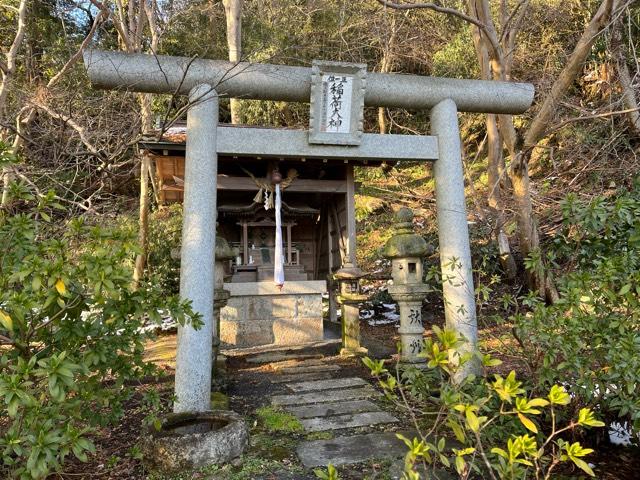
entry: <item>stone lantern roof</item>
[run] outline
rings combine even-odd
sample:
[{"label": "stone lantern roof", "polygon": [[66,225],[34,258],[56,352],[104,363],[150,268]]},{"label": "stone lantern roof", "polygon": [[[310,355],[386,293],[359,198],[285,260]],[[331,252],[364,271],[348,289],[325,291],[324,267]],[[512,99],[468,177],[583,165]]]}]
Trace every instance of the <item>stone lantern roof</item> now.
[{"label": "stone lantern roof", "polygon": [[382,253],[384,257],[392,259],[396,258],[417,257],[422,257],[430,251],[429,246],[423,237],[415,233],[412,221],[414,216],[412,210],[406,207],[402,207],[396,213],[396,222],[394,226],[395,232],[393,236],[387,241]]},{"label": "stone lantern roof", "polygon": [[220,261],[229,260],[235,257],[237,253],[230,247],[226,239],[218,235],[216,237],[215,255],[215,259]]},{"label": "stone lantern roof", "polygon": [[342,268],[335,272],[334,277],[338,280],[352,280],[359,279],[366,275],[359,267],[353,265],[351,262],[347,261]]}]

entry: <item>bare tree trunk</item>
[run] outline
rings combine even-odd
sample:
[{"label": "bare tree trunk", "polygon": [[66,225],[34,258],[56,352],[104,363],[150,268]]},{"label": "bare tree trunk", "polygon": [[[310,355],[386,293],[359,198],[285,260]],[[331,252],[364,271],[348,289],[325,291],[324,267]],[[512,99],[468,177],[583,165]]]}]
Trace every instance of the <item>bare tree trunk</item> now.
[{"label": "bare tree trunk", "polygon": [[[135,286],[138,285],[143,276],[148,254],[148,233],[150,204],[149,187],[150,161],[149,155],[145,153],[140,160],[140,185],[139,208],[139,222],[138,243],[140,250],[136,258],[133,276]],[[151,104],[152,96],[149,94],[140,94],[139,99],[141,106],[142,128],[142,133],[148,133],[152,128],[152,113]]]},{"label": "bare tree trunk", "polygon": [[511,176],[517,208],[517,216],[521,250],[524,257],[539,254],[539,266],[528,272],[529,288],[537,291],[551,303],[558,299],[558,293],[554,286],[551,274],[545,263],[541,253],[539,235],[533,212],[530,189],[529,166],[532,150],[539,140],[543,138],[561,100],[582,70],[585,61],[598,35],[611,19],[619,4],[619,0],[604,0],[585,29],[564,67],[525,134],[523,147],[512,156]]},{"label": "bare tree trunk", "polygon": [[[242,19],[241,19],[243,0],[223,0],[225,12],[227,33],[227,41],[229,53],[229,61],[236,63],[241,61],[242,50],[241,45],[241,33]],[[232,124],[236,124],[241,123],[240,112],[240,103],[238,99],[231,98],[230,102],[231,118]]]},{"label": "bare tree trunk", "polygon": [[616,67],[618,78],[622,93],[622,99],[624,108],[631,111],[627,113],[627,117],[633,130],[636,135],[640,135],[640,114],[638,101],[636,93],[640,88],[640,72],[636,72],[635,79],[635,85],[630,73],[627,62],[626,49],[622,39],[622,32],[624,16],[621,15],[620,18],[613,27],[612,38],[612,45],[613,55],[616,61]]},{"label": "bare tree trunk", "polygon": [[[503,141],[498,127],[497,116],[493,114],[487,114],[485,122],[487,134],[488,156],[488,205],[495,212],[496,222],[494,230],[495,240],[498,247],[500,262],[509,281],[515,279],[517,274],[517,267],[511,251],[508,237],[504,231],[504,206],[501,186],[504,169],[504,160],[502,147]],[[487,38],[479,28],[472,28],[474,44],[481,72],[482,79],[489,80],[493,77],[489,53],[491,46]],[[471,14],[488,9],[488,4],[482,0],[469,0]]]},{"label": "bare tree trunk", "polygon": [[148,254],[148,235],[150,202],[148,177],[149,173],[150,158],[148,154],[143,154],[141,159],[140,178],[140,193],[139,216],[139,229],[138,242],[141,249],[140,253],[136,257],[133,278],[135,286],[138,285],[143,276]]},{"label": "bare tree trunk", "polygon": [[[150,204],[149,179],[152,174],[151,167],[151,157],[144,152],[140,160],[140,185],[139,208],[139,224],[138,243],[140,251],[136,258],[133,276],[134,286],[137,287],[144,274],[148,256],[148,237]],[[153,54],[157,51],[160,42],[158,25],[156,20],[157,6],[155,0],[142,0],[137,23],[141,31],[144,24],[144,16],[148,22],[151,38],[150,48]],[[140,94],[138,97],[141,109],[141,130],[143,134],[148,134],[153,128],[152,94]],[[136,47],[140,48],[141,44]]]},{"label": "bare tree trunk", "polygon": [[[27,5],[27,0],[21,0],[17,10],[18,16],[18,22],[16,34],[7,53],[4,61],[0,60],[0,69],[1,73],[0,82],[0,120],[4,120],[5,112],[5,106],[8,93],[9,85],[12,80],[15,73],[16,67],[17,56],[24,38],[26,27]],[[11,173],[8,168],[4,168],[2,174],[3,186],[2,197],[0,203],[0,207],[6,207],[9,202],[9,187],[11,180]],[[6,134],[0,131],[0,140],[6,140]]]},{"label": "bare tree trunk", "polygon": [[[383,73],[387,73],[391,71],[393,64],[394,51],[397,32],[398,28],[397,24],[396,15],[391,14],[390,32],[387,40],[383,46],[383,52],[380,70]],[[386,107],[378,107],[378,119],[379,133],[382,134],[388,133],[388,129],[386,113]]]}]

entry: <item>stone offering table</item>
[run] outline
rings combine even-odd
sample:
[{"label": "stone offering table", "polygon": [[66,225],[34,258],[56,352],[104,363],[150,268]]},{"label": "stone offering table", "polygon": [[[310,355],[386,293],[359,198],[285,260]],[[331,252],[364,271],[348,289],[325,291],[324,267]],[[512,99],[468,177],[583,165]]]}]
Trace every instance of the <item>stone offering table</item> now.
[{"label": "stone offering table", "polygon": [[221,342],[238,347],[247,347],[270,344],[281,345],[294,345],[323,340],[322,294],[327,291],[326,281],[287,281],[281,291],[270,281],[263,282],[226,283],[224,288],[231,293],[227,305],[221,310],[220,327]]}]

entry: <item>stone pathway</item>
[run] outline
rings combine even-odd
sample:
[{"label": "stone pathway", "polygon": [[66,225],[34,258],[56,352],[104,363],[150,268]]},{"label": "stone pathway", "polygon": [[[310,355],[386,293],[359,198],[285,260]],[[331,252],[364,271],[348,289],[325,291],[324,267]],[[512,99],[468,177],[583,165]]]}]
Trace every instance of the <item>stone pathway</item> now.
[{"label": "stone pathway", "polygon": [[[406,452],[406,446],[398,439],[393,431],[379,431],[386,427],[399,428],[399,420],[392,414],[386,411],[378,404],[383,395],[368,381],[359,377],[345,377],[339,365],[331,363],[333,359],[321,356],[286,354],[278,353],[248,360],[249,363],[268,363],[276,372],[268,377],[272,384],[286,388],[286,392],[271,396],[270,403],[280,407],[297,417],[307,432],[331,432],[334,438],[324,440],[307,440],[298,445],[296,452],[303,465],[307,468],[326,466],[330,463],[336,466],[359,463],[372,459],[401,459]],[[411,432],[402,432],[410,436]]]}]

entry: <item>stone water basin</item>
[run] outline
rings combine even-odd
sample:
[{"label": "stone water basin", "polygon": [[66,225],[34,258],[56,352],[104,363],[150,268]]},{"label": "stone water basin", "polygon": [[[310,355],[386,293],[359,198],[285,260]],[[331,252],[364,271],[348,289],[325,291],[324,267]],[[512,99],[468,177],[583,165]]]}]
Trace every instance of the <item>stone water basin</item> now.
[{"label": "stone water basin", "polygon": [[248,443],[248,429],[241,416],[231,411],[211,411],[209,412],[190,412],[169,414],[163,420],[159,431],[152,427],[147,429],[141,441],[141,448],[144,456],[142,461],[148,469],[168,473],[196,469],[215,464],[224,464],[241,455]]}]

